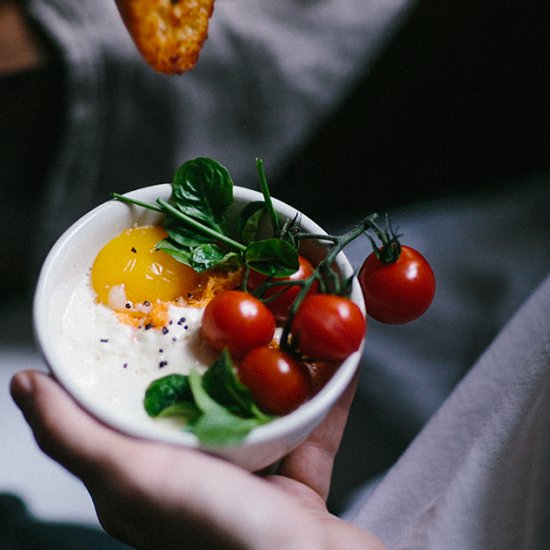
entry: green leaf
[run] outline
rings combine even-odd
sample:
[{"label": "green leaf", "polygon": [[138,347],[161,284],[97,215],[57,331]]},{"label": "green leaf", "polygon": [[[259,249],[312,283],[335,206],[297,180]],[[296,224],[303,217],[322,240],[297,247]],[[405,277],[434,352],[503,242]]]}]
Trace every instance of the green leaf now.
[{"label": "green leaf", "polygon": [[244,418],[234,415],[227,409],[216,402],[213,398],[209,396],[202,383],[202,377],[196,370],[192,370],[189,376],[189,380],[195,401],[203,414],[188,424],[187,429],[196,435],[201,443],[215,445],[229,445],[239,443],[254,428],[268,421],[270,417],[260,418]]},{"label": "green leaf", "polygon": [[298,252],[291,244],[283,240],[275,238],[257,241],[248,245],[245,254],[245,260],[249,267],[269,277],[287,277],[296,272],[299,268]]},{"label": "green leaf", "polygon": [[226,253],[218,246],[214,244],[204,244],[193,249],[190,264],[196,272],[201,272],[216,267],[228,265],[234,265],[237,258],[236,254],[232,252]]},{"label": "green leaf", "polygon": [[188,424],[188,430],[195,434],[201,443],[209,445],[236,445],[244,439],[252,429],[263,423],[255,418],[244,419],[231,414],[225,408],[221,408],[202,415]]},{"label": "green leaf", "polygon": [[163,409],[157,416],[158,418],[173,417],[178,417],[188,422],[194,420],[200,416],[201,412],[195,404],[191,402],[184,401],[180,401]]},{"label": "green leaf", "polygon": [[199,273],[203,272],[214,267],[238,268],[239,264],[239,255],[233,252],[225,253],[221,248],[214,244],[205,244],[194,247],[189,247],[175,244],[169,239],[165,239],[156,244],[156,249],[164,252],[170,255],[179,262],[189,266]]},{"label": "green leaf", "polygon": [[193,268],[192,261],[192,256],[193,252],[191,248],[180,245],[174,244],[170,239],[165,239],[156,244],[156,249],[164,252],[170,255],[179,262],[189,266]]},{"label": "green leaf", "polygon": [[149,416],[156,417],[162,414],[164,410],[172,406],[181,401],[194,402],[193,396],[187,376],[176,374],[172,374],[157,379],[150,383],[146,390],[144,400],[144,407]]},{"label": "green leaf", "polygon": [[233,184],[229,171],[215,160],[205,157],[200,157],[186,162],[177,170],[173,180],[171,202],[180,210],[186,214],[201,221],[220,231],[224,225],[225,213],[233,201]]},{"label": "green leaf", "polygon": [[267,416],[258,409],[254,401],[250,390],[244,385],[239,380],[228,350],[224,349],[218,358],[208,369],[203,376],[203,387],[214,400],[235,414],[242,417],[247,417],[256,416],[260,418],[267,418]]},{"label": "green leaf", "polygon": [[261,201],[256,201],[247,204],[242,210],[239,217],[239,224],[238,231],[242,242],[248,244],[254,241],[258,238],[258,230],[260,222],[267,211],[265,203]]},{"label": "green leaf", "polygon": [[198,246],[202,244],[215,242],[215,238],[203,234],[182,224],[182,222],[168,215],[165,220],[164,227],[171,241],[178,245],[191,247]]}]

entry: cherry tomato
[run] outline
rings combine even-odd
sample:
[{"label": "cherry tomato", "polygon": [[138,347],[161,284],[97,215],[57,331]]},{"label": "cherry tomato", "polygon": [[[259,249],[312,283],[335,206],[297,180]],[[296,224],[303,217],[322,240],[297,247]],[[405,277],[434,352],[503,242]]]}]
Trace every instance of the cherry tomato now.
[{"label": "cherry tomato", "polygon": [[261,301],[245,292],[234,290],[228,290],[220,293],[208,303],[204,311],[201,326],[201,334],[210,345],[216,349],[220,350],[227,347],[232,356],[237,357],[244,355],[253,348],[266,345],[271,342],[275,329],[275,320],[273,315]]},{"label": "cherry tomato", "polygon": [[[301,289],[300,285],[293,285],[289,287],[277,285],[266,289],[263,294],[263,298],[276,297],[266,302],[267,307],[271,310],[277,319],[282,320],[287,319],[289,309]],[[282,278],[273,278],[270,280],[274,282],[290,280],[289,281],[305,280],[313,273],[314,269],[312,265],[306,258],[299,256],[299,269],[293,274],[288,277]],[[251,270],[249,275],[248,284],[248,288],[253,291],[266,281],[268,277],[256,271]],[[308,294],[315,293],[318,287],[317,283],[314,281]]]},{"label": "cherry tomato", "polygon": [[377,320],[388,324],[400,324],[409,322],[421,316],[428,308],[432,302],[435,292],[435,277],[429,264],[421,254],[409,246],[401,246],[401,252],[397,260],[392,263],[385,263],[379,260],[375,253],[371,253],[364,262],[359,272],[358,279],[361,285],[366,305],[367,314]]},{"label": "cherry tomato", "polygon": [[257,405],[266,412],[276,415],[285,415],[295,409],[309,398],[310,392],[310,380],[306,366],[297,361],[287,354],[278,349],[263,347],[255,349],[248,353],[238,368],[238,374],[242,383],[249,388]]},{"label": "cherry tomato", "polygon": [[366,319],[357,305],[349,299],[341,296],[326,294],[314,294],[306,297],[300,305],[292,322],[291,333],[297,344],[300,351],[309,358],[322,361],[341,361],[359,348],[366,331]]}]

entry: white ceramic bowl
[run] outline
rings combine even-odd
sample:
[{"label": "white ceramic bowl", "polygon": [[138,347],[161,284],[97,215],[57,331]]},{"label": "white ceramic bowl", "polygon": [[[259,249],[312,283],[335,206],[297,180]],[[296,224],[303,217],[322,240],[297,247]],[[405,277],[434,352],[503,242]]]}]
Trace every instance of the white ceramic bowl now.
[{"label": "white ceramic bowl", "polygon": [[[143,208],[129,205],[116,201],[109,201],[92,210],[71,226],[60,238],[50,252],[42,268],[34,299],[34,328],[37,341],[47,363],[55,377],[82,407],[108,425],[133,436],[154,439],[174,444],[199,448],[223,457],[252,471],[263,468],[275,462],[302,442],[323,419],[349,383],[358,365],[362,347],[343,362],[331,379],[317,395],[290,414],[253,430],[239,446],[217,447],[201,446],[192,434],[184,432],[176,424],[160,423],[144,414],[142,403],[144,390],[136,391],[128,381],[128,377],[113,373],[113,377],[99,377],[90,372],[85,374],[68,361],[63,348],[57,345],[65,307],[76,285],[89,270],[98,251],[111,239],[133,225],[160,223],[159,214]],[[130,192],[129,196],[147,203],[154,203],[157,197],[168,199],[171,191],[170,184],[161,184]],[[234,191],[235,202],[227,215],[234,216],[246,203],[263,199],[258,192],[235,186]],[[321,257],[325,249],[319,242],[307,240],[302,243],[301,253],[313,261]],[[301,230],[317,234],[325,233],[316,223],[301,215]],[[275,209],[286,218],[294,218],[296,210],[274,198]],[[338,268],[349,277],[353,269],[343,253],[337,259]],[[365,312],[363,298],[358,283],[354,281],[352,298]],[[158,371],[147,383],[159,376]]]}]

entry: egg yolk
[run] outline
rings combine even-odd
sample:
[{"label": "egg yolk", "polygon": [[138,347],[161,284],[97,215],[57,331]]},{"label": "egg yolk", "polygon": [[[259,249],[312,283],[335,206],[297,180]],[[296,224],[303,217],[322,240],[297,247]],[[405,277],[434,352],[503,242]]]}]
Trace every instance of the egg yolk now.
[{"label": "egg yolk", "polygon": [[179,262],[165,252],[156,250],[156,244],[167,236],[163,228],[158,226],[142,226],[128,229],[107,243],[99,252],[92,267],[91,282],[99,302],[113,307],[110,298],[112,288],[124,289],[125,300],[134,303],[169,301],[188,294],[199,285],[201,278],[193,269]]}]

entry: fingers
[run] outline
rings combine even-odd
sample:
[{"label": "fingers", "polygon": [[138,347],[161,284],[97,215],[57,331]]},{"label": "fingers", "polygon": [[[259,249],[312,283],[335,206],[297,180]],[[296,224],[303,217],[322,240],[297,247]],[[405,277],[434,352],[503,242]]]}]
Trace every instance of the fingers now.
[{"label": "fingers", "polygon": [[358,371],[349,386],[340,399],[315,431],[295,450],[282,460],[278,470],[278,474],[299,481],[312,489],[325,501],[328,496],[334,460],[339,447],[358,382]]},{"label": "fingers", "polygon": [[[12,396],[24,415],[43,451],[82,480],[90,492],[103,527],[116,538],[140,547],[155,548],[154,541],[163,540],[167,533],[176,533],[181,530],[188,535],[196,530],[195,536],[212,535],[213,529],[196,529],[195,524],[206,525],[213,497],[212,487],[203,487],[202,476],[210,467],[212,484],[216,487],[216,464],[212,465],[213,459],[191,451],[179,452],[169,446],[159,445],[126,436],[110,429],[82,410],[50,376],[34,371],[24,371],[15,375],[10,383]],[[170,521],[176,510],[182,513],[175,522]]]},{"label": "fingers", "polygon": [[[106,466],[118,463],[116,457],[109,455],[115,453],[120,457],[125,451],[121,448],[127,446],[127,452],[132,452],[132,441],[105,427],[83,411],[54,380],[41,372],[26,371],[16,374],[12,380],[11,389],[12,395],[32,429],[39,446],[51,457],[87,483],[97,481],[97,477],[105,474]],[[306,441],[281,461],[278,474],[300,482],[314,490],[325,501],[328,495],[334,459],[340,443],[357,383],[357,374],[349,387],[325,419]]]},{"label": "fingers", "polygon": [[355,386],[351,386],[326,420],[305,444],[283,462],[282,471],[300,482],[277,476],[278,485],[302,499],[291,498],[285,491],[277,490],[265,480],[224,461],[193,450],[158,444],[125,436],[108,428],[83,411],[52,378],[39,372],[26,371],[13,376],[11,387],[12,395],[32,429],[37,441],[44,451],[84,481],[91,493],[101,522],[109,533],[134,546],[142,548],[198,548],[241,547],[284,548],[290,547],[319,548],[324,543],[327,511],[319,495],[326,497],[334,455],[338,447]]},{"label": "fingers", "polygon": [[109,439],[115,437],[115,434],[98,423],[83,411],[50,376],[40,372],[24,371],[13,376],[10,389],[14,400],[23,413],[34,434],[36,440],[43,451],[74,474],[86,481],[97,469],[96,463],[107,461],[105,450],[110,448]]}]

